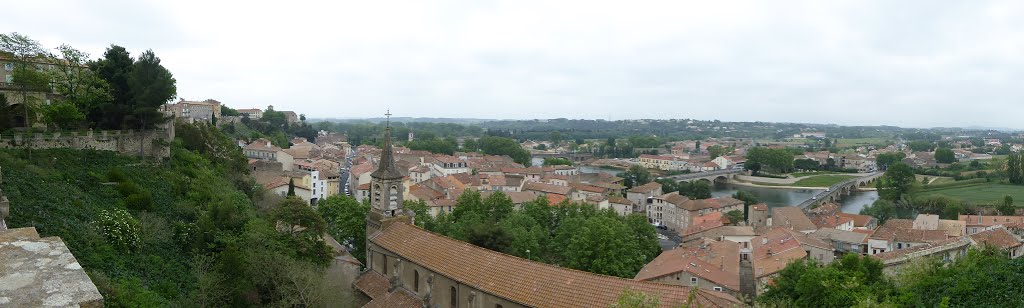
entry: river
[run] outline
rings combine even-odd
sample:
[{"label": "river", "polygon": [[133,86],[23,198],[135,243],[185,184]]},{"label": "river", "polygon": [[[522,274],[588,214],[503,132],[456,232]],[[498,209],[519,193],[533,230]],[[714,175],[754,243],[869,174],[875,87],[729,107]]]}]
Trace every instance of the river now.
[{"label": "river", "polygon": [[[821,190],[801,189],[771,188],[744,186],[732,184],[716,183],[712,189],[712,195],[715,197],[724,197],[731,196],[739,190],[743,190],[753,194],[761,201],[772,207],[796,205],[811,197]],[[843,198],[840,202],[843,212],[857,214],[865,205],[869,205],[879,198],[876,191],[857,191]]]},{"label": "river", "polygon": [[[811,197],[820,190],[798,189],[772,188],[744,186],[732,184],[716,183],[712,189],[712,195],[715,197],[724,197],[731,196],[741,189],[749,192],[757,196],[759,200],[772,207],[796,205]],[[878,199],[878,195],[876,191],[855,191],[850,195],[843,198],[840,202],[842,212],[858,214],[863,207],[871,204]],[[623,171],[621,170],[595,167],[583,165],[579,166],[581,173],[593,173],[600,172],[615,175]],[[534,166],[542,166],[543,160],[539,158],[533,158],[532,162]]]}]

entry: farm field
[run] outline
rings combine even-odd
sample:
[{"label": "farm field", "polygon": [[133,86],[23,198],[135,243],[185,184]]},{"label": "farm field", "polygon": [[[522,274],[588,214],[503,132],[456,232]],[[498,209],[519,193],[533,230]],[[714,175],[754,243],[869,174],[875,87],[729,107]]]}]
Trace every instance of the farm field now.
[{"label": "farm field", "polygon": [[847,138],[838,140],[838,146],[841,147],[857,146],[862,145],[878,145],[882,146],[886,145],[886,141],[892,138],[882,138]]},{"label": "farm field", "polygon": [[1024,186],[1020,186],[994,183],[982,183],[975,185],[935,189],[920,192],[917,196],[936,196],[940,195],[949,197],[972,203],[985,204],[995,204],[999,202],[1007,195],[1011,196],[1015,201],[1020,202],[1024,201]]}]

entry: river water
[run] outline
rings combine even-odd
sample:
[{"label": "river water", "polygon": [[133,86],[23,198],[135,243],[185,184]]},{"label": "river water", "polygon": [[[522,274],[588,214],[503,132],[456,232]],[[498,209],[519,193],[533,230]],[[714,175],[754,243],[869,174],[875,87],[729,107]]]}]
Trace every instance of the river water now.
[{"label": "river water", "polygon": [[[715,197],[724,197],[731,196],[739,190],[744,190],[753,194],[761,201],[772,207],[796,205],[810,198],[820,190],[802,189],[775,188],[755,187],[723,183],[716,183],[712,189],[712,195]],[[863,207],[871,204],[878,199],[878,195],[876,191],[856,191],[848,196],[844,196],[840,202],[842,212],[858,214]],[[622,170],[593,167],[591,166],[579,166],[580,172],[587,173],[593,173],[600,172],[615,175],[623,171]],[[536,166],[542,165],[543,160],[538,158],[534,158],[532,163]]]},{"label": "river water", "polygon": [[[739,190],[743,190],[753,194],[761,201],[772,207],[796,205],[810,198],[816,193],[820,191],[816,189],[797,189],[756,187],[744,186],[732,184],[716,183],[712,190],[713,197],[724,197],[731,196]],[[840,201],[842,212],[857,214],[865,205],[869,205],[879,198],[876,191],[858,191],[846,196]]]}]

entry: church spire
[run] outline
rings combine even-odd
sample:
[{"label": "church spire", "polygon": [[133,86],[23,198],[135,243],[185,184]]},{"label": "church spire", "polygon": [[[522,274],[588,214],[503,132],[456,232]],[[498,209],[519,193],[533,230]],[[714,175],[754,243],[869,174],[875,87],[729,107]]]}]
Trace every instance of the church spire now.
[{"label": "church spire", "polygon": [[390,123],[390,114],[389,110],[386,114],[386,124],[384,144],[378,169],[371,174],[371,178],[386,179],[399,179],[403,177],[395,165],[391,140]]}]

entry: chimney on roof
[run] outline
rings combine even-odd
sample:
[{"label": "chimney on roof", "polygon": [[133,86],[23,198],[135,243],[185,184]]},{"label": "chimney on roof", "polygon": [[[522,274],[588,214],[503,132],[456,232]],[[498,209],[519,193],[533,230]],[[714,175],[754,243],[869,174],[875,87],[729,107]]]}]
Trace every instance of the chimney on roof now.
[{"label": "chimney on roof", "polygon": [[767,255],[768,256],[772,256],[773,254],[771,248],[768,248],[766,253]]}]

